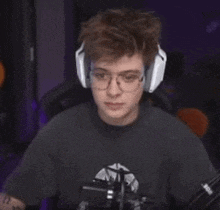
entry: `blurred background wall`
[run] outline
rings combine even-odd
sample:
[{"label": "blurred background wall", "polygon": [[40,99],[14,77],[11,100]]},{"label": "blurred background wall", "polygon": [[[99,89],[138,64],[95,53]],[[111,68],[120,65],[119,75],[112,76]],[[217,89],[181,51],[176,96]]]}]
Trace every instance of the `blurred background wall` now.
[{"label": "blurred background wall", "polygon": [[[0,44],[0,57],[5,66],[6,76],[5,82],[1,89],[4,93],[4,98],[1,99],[2,107],[1,112],[8,113],[4,121],[4,129],[1,130],[2,141],[11,142],[30,142],[44,123],[44,116],[39,110],[39,102],[44,94],[61,83],[72,79],[79,83],[76,77],[75,60],[75,52],[79,46],[76,41],[78,37],[80,28],[80,23],[87,20],[94,15],[100,10],[124,6],[136,8],[144,8],[155,12],[161,19],[163,26],[161,45],[163,49],[167,52],[169,65],[167,66],[164,84],[172,82],[182,84],[177,87],[183,99],[181,106],[194,106],[207,100],[201,96],[206,89],[201,81],[197,89],[197,99],[189,96],[189,92],[193,94],[196,78],[204,78],[208,84],[215,84],[215,87],[211,86],[210,91],[215,89],[216,95],[213,92],[215,98],[219,91],[219,82],[217,74],[219,71],[219,66],[220,44],[219,40],[220,30],[220,11],[216,2],[201,2],[195,5],[188,1],[172,3],[168,1],[158,3],[151,0],[125,0],[127,1],[108,0],[104,1],[98,0],[40,0],[36,1],[32,0],[24,0],[18,1],[6,0],[0,10],[0,15],[2,26]],[[190,90],[184,87],[190,87]]]}]

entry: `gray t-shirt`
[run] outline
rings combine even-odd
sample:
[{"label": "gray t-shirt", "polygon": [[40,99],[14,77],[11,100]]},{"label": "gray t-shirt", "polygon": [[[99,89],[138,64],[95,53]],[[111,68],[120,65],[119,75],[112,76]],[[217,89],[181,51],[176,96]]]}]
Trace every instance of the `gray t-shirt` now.
[{"label": "gray t-shirt", "polygon": [[66,110],[52,118],[45,127],[40,130],[27,149],[21,161],[17,167],[4,183],[3,190],[9,194],[25,201],[26,205],[40,205],[42,200],[48,197],[59,196],[60,200],[70,208],[80,203],[80,188],[84,182],[91,182],[95,179],[118,181],[117,171],[121,168],[125,171],[131,172],[125,176],[125,182],[132,192],[146,196],[149,201],[143,209],[153,209],[158,206],[161,209],[169,209],[170,201],[175,200],[177,206],[182,206],[187,205],[191,197],[200,189],[200,185],[203,181],[207,181],[214,177],[217,173],[210,161],[206,151],[200,139],[190,132],[189,128],[176,118],[158,108],[153,107],[147,102],[141,103],[139,118],[131,124],[126,126],[115,126],[109,125],[102,121],[98,115],[97,108],[93,100]]}]

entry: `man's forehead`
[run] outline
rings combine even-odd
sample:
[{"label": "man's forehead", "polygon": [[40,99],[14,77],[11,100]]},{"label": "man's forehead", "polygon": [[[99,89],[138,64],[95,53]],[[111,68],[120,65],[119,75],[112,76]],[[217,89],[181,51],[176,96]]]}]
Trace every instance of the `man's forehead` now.
[{"label": "man's forehead", "polygon": [[[139,73],[144,71],[144,66],[140,67],[142,68],[138,67],[132,68],[132,67],[124,69],[117,71],[119,73],[125,73],[130,72],[135,73]],[[101,70],[107,72],[111,72],[113,71],[109,68],[103,67],[104,66],[94,65],[96,64],[92,62],[91,65],[91,70]]]}]

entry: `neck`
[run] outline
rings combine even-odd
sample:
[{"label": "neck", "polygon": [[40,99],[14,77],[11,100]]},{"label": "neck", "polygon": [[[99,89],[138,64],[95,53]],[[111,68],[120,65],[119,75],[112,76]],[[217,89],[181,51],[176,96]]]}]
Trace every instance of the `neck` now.
[{"label": "neck", "polygon": [[125,126],[130,124],[137,120],[137,119],[139,115],[140,110],[140,106],[139,105],[135,107],[133,108],[135,109],[129,110],[131,111],[127,113],[127,114],[120,118],[111,118],[107,116],[99,110],[98,111],[99,117],[106,123],[110,125],[119,126]]}]

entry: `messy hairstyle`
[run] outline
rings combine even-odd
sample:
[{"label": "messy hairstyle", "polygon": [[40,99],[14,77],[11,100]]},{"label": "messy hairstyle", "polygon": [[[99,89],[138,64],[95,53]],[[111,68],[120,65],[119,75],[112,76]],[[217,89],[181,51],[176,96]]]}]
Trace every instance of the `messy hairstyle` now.
[{"label": "messy hairstyle", "polygon": [[147,12],[141,9],[137,10],[130,8],[123,8],[121,9],[109,9],[103,12],[103,11],[98,12],[98,14],[87,21],[81,23],[81,29],[78,40],[78,43],[85,43],[84,49],[86,54],[91,61],[95,62],[101,60],[106,61],[109,63],[117,62],[121,58],[126,55],[130,58],[136,53],[142,56],[143,62],[145,66],[149,66],[153,61],[156,54],[158,50],[159,39],[161,34],[161,23],[159,18],[154,16],[152,12]]}]

